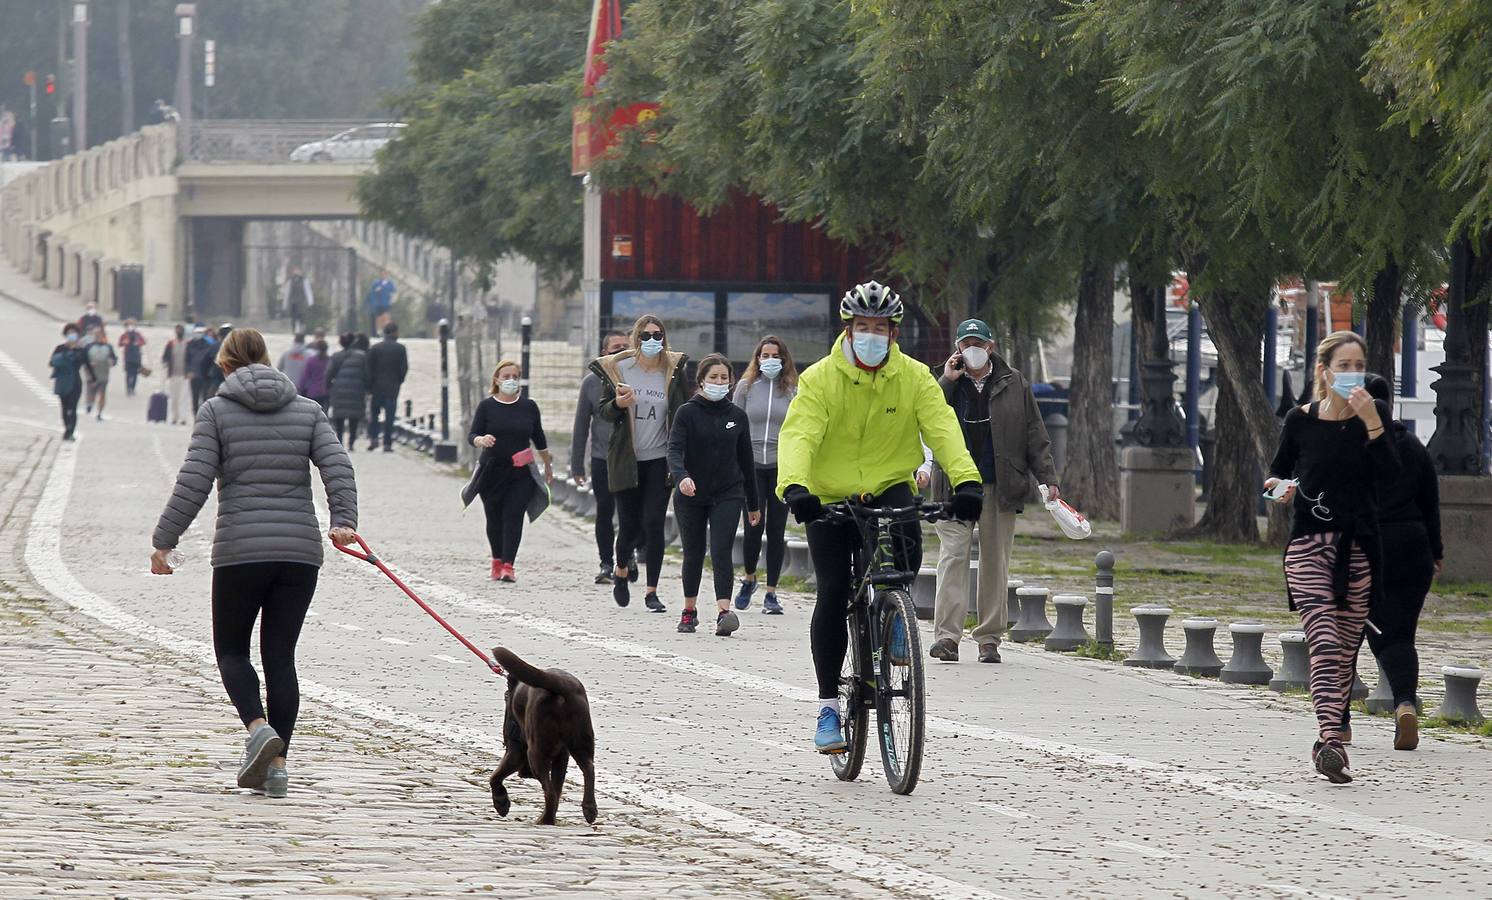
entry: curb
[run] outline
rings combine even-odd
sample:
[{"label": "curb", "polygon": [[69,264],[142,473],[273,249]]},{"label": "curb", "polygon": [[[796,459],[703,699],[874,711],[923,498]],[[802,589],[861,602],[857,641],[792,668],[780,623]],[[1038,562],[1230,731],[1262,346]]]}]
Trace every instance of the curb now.
[{"label": "curb", "polygon": [[7,300],[28,308],[58,322],[66,323],[77,319],[68,319],[59,315],[51,309],[34,301],[18,297],[8,292],[0,290],[0,299]]}]

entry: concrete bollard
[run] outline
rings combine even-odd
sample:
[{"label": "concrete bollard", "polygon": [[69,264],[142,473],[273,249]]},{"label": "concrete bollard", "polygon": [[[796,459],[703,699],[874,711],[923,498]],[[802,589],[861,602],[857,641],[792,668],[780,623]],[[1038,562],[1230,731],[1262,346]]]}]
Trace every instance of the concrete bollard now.
[{"label": "concrete bollard", "polygon": [[1365,700],[1365,704],[1369,713],[1378,714],[1387,714],[1392,712],[1395,707],[1393,691],[1381,662],[1377,662],[1378,678],[1377,683]]},{"label": "concrete bollard", "polygon": [[978,615],[978,591],[980,572],[980,561],[976,558],[972,558],[969,562],[969,587],[967,605],[967,615]]},{"label": "concrete bollard", "polygon": [[1167,653],[1164,644],[1164,632],[1167,620],[1174,610],[1161,606],[1139,606],[1131,609],[1139,627],[1140,635],[1137,649],[1122,662],[1127,666],[1160,669],[1170,669],[1177,661]]},{"label": "concrete bollard", "polygon": [[1309,659],[1305,633],[1300,631],[1283,632],[1279,637],[1282,653],[1281,669],[1269,683],[1270,689],[1279,692],[1294,689],[1309,689]]},{"label": "concrete bollard", "polygon": [[1368,686],[1363,682],[1358,673],[1354,670],[1354,675],[1353,684],[1350,691],[1349,699],[1352,701],[1364,700],[1369,696],[1370,692]]},{"label": "concrete bollard", "polygon": [[806,540],[793,538],[788,538],[783,575],[793,577],[806,578],[812,571],[812,565]]},{"label": "concrete bollard", "polygon": [[579,511],[582,516],[589,518],[595,518],[597,506],[593,488],[586,486],[581,490],[581,502]]},{"label": "concrete bollard", "polygon": [[744,565],[744,543],[745,535],[743,531],[737,530],[733,539],[732,550],[732,565],[736,567],[740,567]]},{"label": "concrete bollard", "polygon": [[1229,660],[1223,667],[1219,679],[1226,684],[1268,685],[1273,677],[1273,671],[1262,656],[1262,641],[1266,628],[1265,624],[1253,622],[1237,622],[1229,625],[1233,643],[1233,650]]},{"label": "concrete bollard", "polygon": [[678,543],[679,533],[674,512],[671,508],[665,513],[664,534],[664,538],[665,546],[670,546]]},{"label": "concrete bollard", "polygon": [[1220,676],[1224,664],[1215,651],[1214,646],[1215,634],[1218,623],[1216,619],[1208,617],[1189,617],[1182,622],[1186,642],[1183,656],[1174,664],[1174,670],[1178,673],[1212,678]]},{"label": "concrete bollard", "polygon": [[1010,639],[1016,642],[1027,643],[1041,641],[1054,630],[1046,615],[1046,602],[1050,592],[1044,588],[1023,586],[1016,590],[1020,604],[1020,618],[1010,632]]},{"label": "concrete bollard", "polygon": [[1087,604],[1087,597],[1080,595],[1056,595],[1053,600],[1057,615],[1057,622],[1051,633],[1046,637],[1044,645],[1046,650],[1064,652],[1076,650],[1088,642],[1090,637],[1083,625],[1083,611]]},{"label": "concrete bollard", "polygon": [[1095,624],[1094,639],[1099,645],[1109,648],[1114,647],[1113,628],[1114,569],[1115,558],[1112,552],[1103,549],[1096,555],[1095,606]]},{"label": "concrete bollard", "polygon": [[1439,716],[1447,721],[1461,724],[1480,725],[1486,718],[1478,708],[1476,694],[1482,675],[1481,669],[1473,666],[1446,666],[1441,669],[1445,682],[1445,697],[1438,711]]},{"label": "concrete bollard", "polygon": [[1017,592],[1020,587],[1024,586],[1024,581],[1012,579],[1007,581],[1007,622],[1006,631],[1010,630],[1018,620],[1020,615],[1020,606]]},{"label": "concrete bollard", "polygon": [[922,567],[913,583],[911,591],[917,618],[921,620],[932,620],[935,607],[937,572],[936,567]]}]

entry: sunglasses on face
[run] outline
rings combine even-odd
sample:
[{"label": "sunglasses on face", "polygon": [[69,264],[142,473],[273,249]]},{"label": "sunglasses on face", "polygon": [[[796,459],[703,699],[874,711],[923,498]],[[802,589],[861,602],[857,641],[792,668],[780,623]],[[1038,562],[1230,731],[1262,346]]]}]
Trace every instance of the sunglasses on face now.
[{"label": "sunglasses on face", "polygon": [[641,340],[662,340],[665,334],[662,330],[652,330],[643,332],[639,335]]}]

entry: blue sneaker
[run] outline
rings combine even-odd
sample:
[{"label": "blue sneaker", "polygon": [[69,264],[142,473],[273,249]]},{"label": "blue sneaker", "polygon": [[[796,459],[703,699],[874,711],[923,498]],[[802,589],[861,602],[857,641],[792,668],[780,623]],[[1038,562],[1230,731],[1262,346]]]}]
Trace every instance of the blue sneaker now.
[{"label": "blue sneaker", "polygon": [[774,592],[769,591],[764,595],[763,606],[763,614],[782,615],[784,611]]},{"label": "blue sneaker", "polygon": [[744,610],[749,608],[752,596],[755,590],[757,585],[756,581],[743,579],[738,594],[735,599],[734,604],[738,610]]},{"label": "blue sneaker", "polygon": [[909,661],[909,645],[905,620],[900,615],[892,619],[892,631],[890,645],[892,664],[899,666],[906,666]]},{"label": "blue sneaker", "polygon": [[838,713],[828,709],[821,709],[818,718],[814,741],[817,750],[822,753],[840,753],[845,751],[847,746],[843,736]]}]

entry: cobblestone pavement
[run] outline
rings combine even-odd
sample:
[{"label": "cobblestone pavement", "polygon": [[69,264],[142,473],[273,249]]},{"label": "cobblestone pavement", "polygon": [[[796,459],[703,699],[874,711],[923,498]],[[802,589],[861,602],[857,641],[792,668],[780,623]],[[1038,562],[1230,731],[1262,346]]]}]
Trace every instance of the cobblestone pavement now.
[{"label": "cobblestone pavement", "polygon": [[[143,397],[120,402],[115,420],[90,424],[75,447],[58,444],[41,364],[55,329],[39,317],[0,302],[0,584],[0,723],[0,895],[32,896],[44,890],[99,896],[329,892],[369,897],[484,889],[502,896],[697,893],[710,896],[1485,897],[1492,873],[1485,743],[1429,740],[1418,754],[1393,753],[1384,723],[1359,722],[1352,786],[1334,789],[1309,773],[1310,710],[1298,700],[1010,646],[1003,666],[930,666],[927,758],[921,784],[909,798],[889,793],[872,758],[858,783],[838,783],[808,744],[815,704],[806,635],[810,598],[787,595],[785,617],[747,613],[735,637],[676,634],[671,617],[616,607],[590,579],[596,551],[584,526],[558,513],[530,527],[513,587],[487,582],[480,513],[460,514],[456,479],[404,454],[357,454],[363,535],[480,646],[501,642],[533,661],[567,668],[587,682],[596,715],[601,820],[580,826],[573,788],[557,830],[532,827],[537,788],[518,782],[514,821],[495,818],[482,782],[499,746],[500,684],[369,567],[330,552],[299,653],[304,701],[289,799],[276,803],[228,790],[240,737],[206,647],[210,502],[183,545],[190,562],[169,580],[145,575],[149,535],[184,447],[187,431],[143,424]],[[670,562],[659,591],[676,612],[679,580]]]}]

